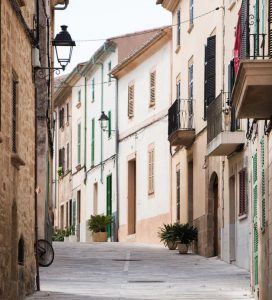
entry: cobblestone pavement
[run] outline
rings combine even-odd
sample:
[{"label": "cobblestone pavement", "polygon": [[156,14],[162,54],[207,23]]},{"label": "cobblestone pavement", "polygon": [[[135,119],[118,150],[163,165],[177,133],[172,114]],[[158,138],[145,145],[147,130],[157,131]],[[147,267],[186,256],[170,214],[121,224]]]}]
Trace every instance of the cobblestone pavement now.
[{"label": "cobblestone pavement", "polygon": [[41,278],[41,291],[26,299],[83,300],[91,299],[96,300],[107,300],[154,299],[161,300],[194,299],[198,300],[207,299],[212,300],[251,299],[249,285],[249,272],[225,263],[215,258],[208,259],[192,254],[180,255],[175,251],[170,251],[160,246],[154,246],[137,244],[113,243],[94,243],[90,244],[78,243],[54,243],[55,260],[49,268],[40,268]]}]

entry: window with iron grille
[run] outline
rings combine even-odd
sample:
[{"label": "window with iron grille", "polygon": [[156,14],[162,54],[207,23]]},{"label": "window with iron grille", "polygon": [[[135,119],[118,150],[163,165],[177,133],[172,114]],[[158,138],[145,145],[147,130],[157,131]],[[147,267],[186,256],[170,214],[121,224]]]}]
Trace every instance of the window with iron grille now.
[{"label": "window with iron grille", "polygon": [[130,118],[134,117],[134,90],[135,92],[134,84],[132,84],[128,86],[128,117]]},{"label": "window with iron grille", "polygon": [[156,71],[154,71],[150,73],[150,97],[149,106],[151,107],[155,105],[156,99]]},{"label": "window with iron grille", "polygon": [[18,80],[17,82],[15,78],[13,75],[12,84],[12,152],[16,153],[17,151],[17,99],[17,88]]},{"label": "window with iron grille", "polygon": [[247,214],[248,199],[247,190],[248,187],[247,182],[247,171],[246,169],[242,169],[239,173],[239,216],[241,216]]},{"label": "window with iron grille", "polygon": [[154,148],[150,148],[148,152],[148,193],[149,195],[154,193],[154,157],[155,151],[154,153]]},{"label": "window with iron grille", "polygon": [[180,46],[180,42],[181,30],[181,13],[179,9],[177,12],[177,46]]}]

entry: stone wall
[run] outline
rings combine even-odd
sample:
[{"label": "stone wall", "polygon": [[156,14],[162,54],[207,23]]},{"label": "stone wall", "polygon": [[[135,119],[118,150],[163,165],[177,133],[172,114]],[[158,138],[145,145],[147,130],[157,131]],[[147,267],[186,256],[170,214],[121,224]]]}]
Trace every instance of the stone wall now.
[{"label": "stone wall", "polygon": [[[0,299],[20,299],[34,290],[35,276],[34,235],[34,211],[35,190],[34,185],[35,163],[35,103],[34,84],[32,80],[31,55],[32,51],[30,41],[11,5],[12,1],[1,0],[1,131],[2,143],[0,143]],[[11,129],[12,77],[14,73],[18,82],[17,87],[17,151],[16,156],[11,150],[12,133]],[[26,6],[22,8],[22,15],[26,18],[26,23],[30,27],[32,23],[32,17],[34,13],[35,1],[26,1]],[[24,259],[22,265],[18,264],[18,244],[20,238],[24,242]]]}]

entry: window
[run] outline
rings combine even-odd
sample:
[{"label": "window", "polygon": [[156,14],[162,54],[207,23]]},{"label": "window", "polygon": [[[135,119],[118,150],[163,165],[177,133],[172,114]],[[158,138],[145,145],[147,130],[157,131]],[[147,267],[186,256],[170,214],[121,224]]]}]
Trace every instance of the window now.
[{"label": "window", "polygon": [[95,98],[95,80],[93,77],[92,82],[92,86],[91,84],[92,88],[92,102],[94,102]]},{"label": "window", "polygon": [[81,90],[78,90],[78,101],[80,104],[81,100]]},{"label": "window", "polygon": [[95,119],[92,119],[92,129],[91,144],[91,166],[94,166],[95,156]]},{"label": "window", "polygon": [[66,155],[67,159],[66,163],[67,171],[69,171],[69,162],[70,164],[69,159],[69,150],[70,152],[69,147],[69,143],[67,143],[67,147],[66,150],[67,154]]},{"label": "window", "polygon": [[180,170],[181,169],[177,168],[176,173],[176,194],[177,208],[177,212],[176,210],[177,214],[176,221],[179,222],[180,222]]},{"label": "window", "polygon": [[190,26],[192,26],[194,21],[194,0],[190,0],[189,14],[189,18]]},{"label": "window", "polygon": [[64,174],[65,168],[65,148],[61,148],[60,150],[59,148],[59,167],[62,171],[62,174]]},{"label": "window", "polygon": [[108,138],[110,138],[112,134],[112,118],[111,111],[109,111],[108,114],[108,119],[109,117],[108,124]]},{"label": "window", "polygon": [[61,108],[59,111],[59,128],[63,128],[64,126],[64,108]]},{"label": "window", "polygon": [[205,71],[204,94],[204,119],[206,119],[206,114],[207,106],[215,99],[216,87],[216,36],[212,36],[207,39],[207,44],[205,47]]},{"label": "window", "polygon": [[66,122],[69,123],[69,103],[67,103],[66,106]]},{"label": "window", "polygon": [[22,237],[21,237],[18,243],[18,264],[20,265],[24,265],[25,251],[24,241]]},{"label": "window", "polygon": [[153,146],[149,149],[148,154],[148,193],[149,195],[154,194],[154,148]]},{"label": "window", "polygon": [[16,153],[17,151],[17,112],[17,100],[18,102],[17,95],[17,87],[18,81],[16,80],[14,75],[13,74],[12,83],[12,152]]},{"label": "window", "polygon": [[179,9],[177,12],[177,46],[180,46],[180,42],[181,28],[181,14]]},{"label": "window", "polygon": [[188,105],[188,128],[193,128],[193,61],[192,58],[189,62],[188,73],[188,94],[189,98]]},{"label": "window", "polygon": [[265,229],[266,215],[266,207],[265,203],[266,187],[265,168],[265,151],[264,142],[264,138],[262,138],[260,143],[261,149],[261,198],[261,228],[264,232]]},{"label": "window", "polygon": [[134,84],[128,86],[128,117],[130,118],[134,117],[134,93],[135,87],[134,89]]},{"label": "window", "polygon": [[154,71],[150,73],[150,97],[149,106],[151,107],[155,105],[156,95],[156,71]]},{"label": "window", "polygon": [[[108,64],[108,73],[110,73],[112,68],[112,65],[111,60]],[[108,81],[110,84],[112,77],[111,79],[111,74],[108,74]]]},{"label": "window", "polygon": [[239,173],[239,216],[241,216],[247,214],[247,178],[247,174],[246,169],[242,169]]},{"label": "window", "polygon": [[77,126],[77,164],[80,165],[81,161],[81,123],[79,122]]},{"label": "window", "polygon": [[181,84],[180,75],[178,75],[176,79],[176,99],[180,99],[181,93]]},{"label": "window", "polygon": [[81,222],[81,191],[79,191],[81,190],[77,191],[77,224],[80,224]]}]

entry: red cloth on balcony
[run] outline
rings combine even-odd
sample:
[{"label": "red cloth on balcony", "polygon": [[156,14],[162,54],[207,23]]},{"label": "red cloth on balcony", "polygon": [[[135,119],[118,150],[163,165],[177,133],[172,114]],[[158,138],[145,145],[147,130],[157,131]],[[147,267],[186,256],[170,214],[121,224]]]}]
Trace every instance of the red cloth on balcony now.
[{"label": "red cloth on balcony", "polygon": [[238,15],[238,21],[236,29],[236,33],[234,49],[234,66],[235,76],[238,72],[240,62],[241,44],[241,10],[240,8]]}]

